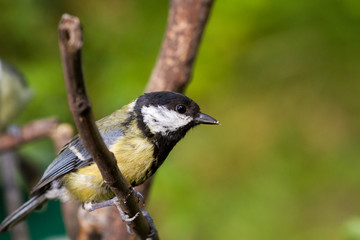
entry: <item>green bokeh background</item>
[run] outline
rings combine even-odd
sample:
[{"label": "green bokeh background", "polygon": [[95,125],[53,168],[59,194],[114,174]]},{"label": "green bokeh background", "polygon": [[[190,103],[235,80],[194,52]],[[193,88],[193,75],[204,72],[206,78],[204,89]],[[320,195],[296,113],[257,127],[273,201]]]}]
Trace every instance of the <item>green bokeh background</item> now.
[{"label": "green bokeh background", "polygon": [[[328,239],[360,239],[360,99],[360,0],[300,1],[268,0],[217,0],[215,4],[198,54],[192,81],[187,90],[187,95],[198,102],[202,110],[221,121],[221,127],[201,126],[192,131],[177,146],[157,173],[147,206],[154,220],[162,239]],[[56,116],[63,122],[73,123],[67,105],[57,39],[57,25],[62,13],[67,12],[80,18],[84,27],[83,69],[96,118],[101,118],[140,95],[143,91],[157,56],[165,27],[168,7],[168,1],[92,1],[0,0],[0,57],[16,65],[26,76],[35,96],[18,121],[19,124],[43,117]],[[43,239],[64,234],[58,202],[52,202],[44,213],[31,215],[29,222],[33,239]],[[49,141],[44,140],[22,147],[21,152],[44,169],[54,156],[54,149]],[[53,227],[44,229],[44,221]],[[7,234],[0,239],[9,239]]]}]

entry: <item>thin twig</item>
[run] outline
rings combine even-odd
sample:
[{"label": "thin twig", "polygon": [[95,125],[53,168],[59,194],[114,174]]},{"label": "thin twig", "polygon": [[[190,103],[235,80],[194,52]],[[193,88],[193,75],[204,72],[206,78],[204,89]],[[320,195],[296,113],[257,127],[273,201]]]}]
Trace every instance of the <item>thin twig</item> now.
[{"label": "thin twig", "polygon": [[19,132],[19,136],[12,134],[8,133],[0,136],[0,152],[12,149],[17,147],[25,143],[41,138],[50,136],[55,129],[58,125],[58,120],[55,118],[49,118],[43,119],[33,121],[25,125],[21,128]]},{"label": "thin twig", "polygon": [[[107,148],[95,124],[90,102],[86,92],[83,78],[81,60],[81,49],[83,44],[81,27],[79,19],[64,13],[59,25],[59,41],[65,81],[67,89],[69,107],[71,111],[80,136],[85,147],[96,163],[101,173],[105,183],[110,187],[119,200],[120,207],[124,213],[130,217],[134,216],[141,211],[133,192],[132,188],[121,173],[117,166],[116,161],[113,155]],[[151,231],[150,225],[141,213],[129,225],[139,237],[145,240]],[[153,239],[158,239],[157,234]]]}]

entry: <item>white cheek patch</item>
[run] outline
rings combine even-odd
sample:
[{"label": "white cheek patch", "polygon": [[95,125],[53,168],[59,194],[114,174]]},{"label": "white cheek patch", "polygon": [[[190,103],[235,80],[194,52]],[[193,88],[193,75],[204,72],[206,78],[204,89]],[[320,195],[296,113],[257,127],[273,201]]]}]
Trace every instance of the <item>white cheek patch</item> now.
[{"label": "white cheek patch", "polygon": [[173,110],[170,110],[164,107],[160,106],[144,106],[141,110],[143,117],[144,122],[150,129],[154,133],[161,133],[163,136],[178,129],[186,125],[192,121],[191,117],[179,113]]}]

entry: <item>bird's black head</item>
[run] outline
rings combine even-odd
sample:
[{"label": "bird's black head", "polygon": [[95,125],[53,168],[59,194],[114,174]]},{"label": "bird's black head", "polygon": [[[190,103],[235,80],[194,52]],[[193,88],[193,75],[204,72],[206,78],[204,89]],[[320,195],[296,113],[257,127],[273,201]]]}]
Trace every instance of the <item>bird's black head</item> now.
[{"label": "bird's black head", "polygon": [[141,96],[136,100],[135,111],[138,117],[138,123],[140,128],[147,132],[148,137],[149,136],[153,135],[167,138],[168,140],[179,141],[186,133],[189,129],[199,124],[219,124],[219,122],[211,117],[200,112],[199,106],[191,99],[180,93],[168,92],[162,91],[164,92],[157,92],[147,93]]},{"label": "bird's black head", "polygon": [[151,168],[153,174],[165,159],[171,150],[181,138],[183,138],[188,130],[199,124],[219,124],[219,122],[206,114],[201,113],[198,105],[192,100],[182,94],[171,92],[154,92],[150,93],[147,93],[139,97],[136,101],[134,108],[136,115],[138,126],[142,131],[154,144],[154,151],[153,155],[156,160],[152,165]]}]

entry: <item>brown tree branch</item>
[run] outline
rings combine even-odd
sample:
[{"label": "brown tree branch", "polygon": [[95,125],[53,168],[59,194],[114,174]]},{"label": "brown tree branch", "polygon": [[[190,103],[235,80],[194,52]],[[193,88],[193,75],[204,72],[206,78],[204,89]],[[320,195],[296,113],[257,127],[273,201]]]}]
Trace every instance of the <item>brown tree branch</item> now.
[{"label": "brown tree branch", "polygon": [[[145,240],[151,231],[150,225],[142,214],[135,197],[132,188],[121,173],[118,167],[115,159],[113,155],[107,148],[103,141],[101,136],[95,124],[94,118],[91,109],[91,105],[88,97],[86,91],[83,78],[81,61],[82,33],[80,22],[77,18],[64,13],[59,25],[59,42],[61,55],[62,59],[64,76],[67,90],[69,106],[71,111],[80,136],[85,147],[96,163],[101,173],[105,183],[107,184],[118,198],[118,202],[123,212],[130,217],[132,217],[139,213],[135,220],[129,223],[130,226],[139,237]],[[157,234],[153,239],[158,239]]]},{"label": "brown tree branch", "polygon": [[179,0],[172,0],[169,11],[167,27],[160,52],[146,89],[147,92],[158,91],[168,91],[183,92],[191,78],[194,62],[209,15],[214,0],[193,0],[189,1]]},{"label": "brown tree branch", "polygon": [[40,138],[47,137],[51,135],[58,125],[58,120],[55,118],[49,118],[43,119],[33,121],[28,124],[24,125],[20,130],[20,135],[16,136],[8,133],[0,136],[0,152],[12,149],[17,147],[23,144]]}]

